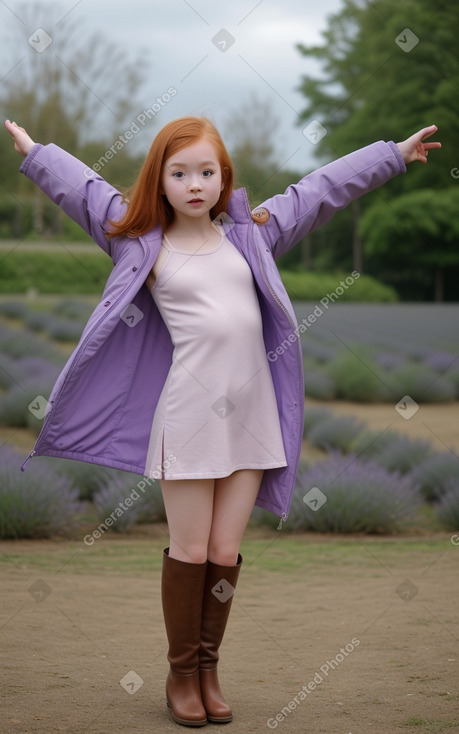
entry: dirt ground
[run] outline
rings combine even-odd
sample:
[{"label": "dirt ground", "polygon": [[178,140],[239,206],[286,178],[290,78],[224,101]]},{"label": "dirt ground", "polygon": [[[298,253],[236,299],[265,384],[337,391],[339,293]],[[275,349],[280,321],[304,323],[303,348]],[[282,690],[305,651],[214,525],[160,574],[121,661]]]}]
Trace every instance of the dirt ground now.
[{"label": "dirt ground", "polygon": [[[392,539],[346,538],[308,534],[294,537],[273,531],[252,529],[247,532],[248,546],[221,655],[220,678],[234,712],[234,721],[220,728],[231,734],[277,730],[286,734],[413,734],[459,732],[458,654],[459,626],[459,536],[441,533]],[[152,526],[125,539],[108,535],[90,550],[80,541],[0,542],[0,639],[2,682],[0,734],[114,734],[139,734],[186,731],[170,720],[165,706],[164,685],[167,673],[166,646],[160,599],[160,557],[167,538],[166,527]],[[375,428],[393,423],[392,429],[438,441],[437,450],[459,449],[457,405],[438,408],[424,407],[407,422],[389,406],[334,405],[337,411],[351,413]],[[131,568],[115,561],[127,551],[146,556],[146,563]],[[96,565],[84,565],[87,554],[99,553]]]}]

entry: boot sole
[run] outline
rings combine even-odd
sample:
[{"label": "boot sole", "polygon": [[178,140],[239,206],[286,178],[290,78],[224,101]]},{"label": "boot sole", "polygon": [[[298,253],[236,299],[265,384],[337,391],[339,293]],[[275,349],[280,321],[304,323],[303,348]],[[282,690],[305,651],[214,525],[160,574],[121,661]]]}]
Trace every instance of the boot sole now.
[{"label": "boot sole", "polygon": [[171,714],[171,718],[172,718],[174,722],[180,724],[184,726],[195,727],[200,727],[205,726],[208,722],[207,718],[202,720],[192,721],[180,718],[175,715],[168,701],[167,703],[167,707]]},{"label": "boot sole", "polygon": [[208,721],[212,723],[218,724],[222,724],[229,723],[233,720],[233,716],[231,715],[232,716],[219,718],[213,717],[209,717],[208,715]]}]

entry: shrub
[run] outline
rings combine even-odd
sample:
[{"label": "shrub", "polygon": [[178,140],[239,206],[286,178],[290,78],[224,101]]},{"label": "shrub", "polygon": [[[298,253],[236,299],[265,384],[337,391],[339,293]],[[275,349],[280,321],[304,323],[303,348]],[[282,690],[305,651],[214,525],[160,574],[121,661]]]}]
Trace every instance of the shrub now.
[{"label": "shrub", "polygon": [[321,342],[304,337],[302,344],[302,351],[305,359],[313,358],[320,363],[329,363],[336,355],[336,350],[329,346]]},{"label": "shrub", "polygon": [[[34,380],[12,388],[6,393],[0,396],[0,425],[19,428],[28,427],[29,415],[32,411],[32,415],[40,416],[40,418],[33,418],[41,424],[43,419],[43,412],[46,405],[43,399],[48,400],[53,385],[39,380]],[[33,414],[34,405],[37,413]]]},{"label": "shrub", "polygon": [[112,261],[106,256],[94,244],[94,250],[89,254],[76,245],[72,245],[64,252],[57,244],[55,253],[37,249],[36,252],[16,250],[9,253],[8,258],[4,259],[0,273],[0,292],[7,293],[24,293],[31,288],[36,289],[39,293],[54,294],[64,293],[73,294],[88,293],[101,294],[112,267]]},{"label": "shrub", "polygon": [[53,309],[53,314],[60,317],[78,321],[81,323],[85,323],[89,318],[93,310],[93,306],[83,301],[71,299],[62,299],[56,303]]},{"label": "shrub", "polygon": [[11,331],[3,337],[0,334],[0,348],[3,353],[13,358],[18,359],[28,356],[39,356],[57,362],[62,362],[62,355],[49,343],[33,334],[26,331]]},{"label": "shrub", "polygon": [[23,301],[11,300],[13,301],[4,301],[0,302],[0,314],[7,318],[16,319],[24,319],[28,309],[26,305]]},{"label": "shrub", "polygon": [[456,393],[456,389],[453,383],[445,377],[439,376],[436,372],[425,365],[411,363],[394,370],[391,374],[391,379],[390,384],[393,397],[396,401],[408,394],[412,399],[419,403],[435,403],[450,402],[454,400]]},{"label": "shrub", "polygon": [[455,479],[448,479],[444,485],[444,494],[436,508],[436,515],[445,529],[453,531],[459,531],[459,482]]},{"label": "shrub", "polygon": [[384,467],[389,471],[396,471],[405,474],[411,471],[421,463],[432,451],[432,446],[428,441],[418,440],[414,440],[400,435],[391,442],[385,448],[377,457],[377,463]]},{"label": "shrub", "polygon": [[57,378],[61,370],[61,366],[42,357],[24,357],[14,363],[16,369],[17,379],[21,381],[39,380],[48,383],[54,382]]},{"label": "shrub", "polygon": [[335,360],[325,368],[335,387],[337,397],[355,402],[374,402],[387,398],[385,386],[385,381],[381,378],[380,370],[371,357],[360,349],[356,349],[352,352],[347,351],[341,352]]},{"label": "shrub", "polygon": [[431,353],[425,356],[424,361],[426,365],[434,370],[442,373],[445,372],[455,364],[457,365],[458,356],[448,352],[442,352],[434,349]]},{"label": "shrub", "polygon": [[456,398],[458,398],[459,396],[459,369],[455,369],[451,368],[445,375],[451,384],[453,384],[456,391]]},{"label": "shrub", "polygon": [[311,429],[323,421],[332,417],[332,412],[330,409],[318,406],[310,406],[306,405],[304,416],[304,421],[303,436],[308,436]]},{"label": "shrub", "polygon": [[5,355],[0,355],[0,388],[7,390],[17,384],[17,379],[16,368],[17,362],[11,358]]},{"label": "shrub", "polygon": [[396,368],[402,367],[405,363],[405,358],[402,354],[394,352],[381,352],[375,356],[375,361],[378,366],[384,370],[392,370]]},{"label": "shrub", "polygon": [[308,440],[312,445],[324,450],[337,449],[343,452],[349,451],[353,441],[356,437],[363,429],[363,425],[351,416],[341,416],[337,417],[332,417],[322,421],[311,429],[308,434]]},{"label": "shrub", "polygon": [[400,435],[395,432],[386,430],[380,431],[373,431],[364,429],[356,438],[351,445],[351,450],[360,458],[364,460],[374,459],[377,460],[379,456],[385,452],[387,448],[400,439]]},{"label": "shrub", "polygon": [[46,459],[55,467],[57,472],[63,476],[77,489],[80,500],[92,500],[94,494],[107,485],[112,481],[121,477],[126,477],[128,473],[123,471],[83,461],[53,457],[53,458]]},{"label": "shrub", "polygon": [[310,398],[318,400],[332,400],[335,396],[335,389],[331,380],[323,371],[315,370],[307,370],[304,376],[305,394],[306,398]]},{"label": "shrub", "polygon": [[70,342],[78,342],[80,338],[83,328],[79,322],[71,319],[58,319],[54,318],[48,322],[47,328],[47,332],[51,338],[57,341]]},{"label": "shrub", "polygon": [[158,488],[155,481],[143,491],[137,488],[137,481],[131,477],[114,477],[110,482],[101,487],[94,495],[93,500],[99,519],[103,522],[110,517],[114,518],[110,526],[115,532],[125,532],[140,520],[164,518],[164,510]]},{"label": "shrub", "polygon": [[423,460],[410,474],[413,483],[418,486],[421,493],[427,501],[431,501],[440,500],[444,494],[448,491],[450,484],[454,482],[459,483],[459,458],[453,454],[441,453],[434,453]]},{"label": "shrub", "polygon": [[8,447],[1,447],[0,452],[0,539],[29,538],[44,538],[70,531],[75,524],[81,506],[77,500],[77,493],[66,480],[49,466],[36,462],[32,471],[21,472],[20,467],[24,458],[18,453]]},{"label": "shrub", "polygon": [[421,500],[409,476],[401,477],[397,474],[389,472],[374,462],[361,462],[353,455],[332,454],[329,458],[316,464],[304,472],[299,472],[293,497],[291,510],[286,527],[291,530],[312,530],[321,532],[364,533],[372,534],[391,533],[401,530],[414,516],[415,511],[421,506]]},{"label": "shrub", "polygon": [[[305,270],[295,271],[281,269],[281,276],[288,294],[292,300],[309,301],[314,301],[318,303],[328,294],[334,293],[342,279],[346,278],[346,274],[313,273]],[[357,279],[337,297],[339,302],[347,301],[370,302],[394,302],[398,300],[395,290],[381,283],[369,276],[362,275]]]},{"label": "shrub", "polygon": [[25,319],[25,324],[26,328],[32,331],[42,331],[47,332],[50,323],[52,322],[53,318],[49,313],[45,312],[30,312]]}]

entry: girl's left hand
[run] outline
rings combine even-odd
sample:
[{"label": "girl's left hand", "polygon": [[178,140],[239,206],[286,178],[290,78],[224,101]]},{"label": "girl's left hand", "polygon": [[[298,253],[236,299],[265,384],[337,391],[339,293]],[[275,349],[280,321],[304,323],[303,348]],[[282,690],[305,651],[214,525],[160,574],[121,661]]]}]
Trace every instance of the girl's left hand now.
[{"label": "girl's left hand", "polygon": [[422,129],[404,141],[397,144],[406,164],[415,161],[419,161],[425,164],[427,160],[428,153],[430,149],[438,148],[442,147],[440,142],[434,142],[424,143],[423,138],[429,137],[435,133],[438,129],[436,125],[433,125]]}]

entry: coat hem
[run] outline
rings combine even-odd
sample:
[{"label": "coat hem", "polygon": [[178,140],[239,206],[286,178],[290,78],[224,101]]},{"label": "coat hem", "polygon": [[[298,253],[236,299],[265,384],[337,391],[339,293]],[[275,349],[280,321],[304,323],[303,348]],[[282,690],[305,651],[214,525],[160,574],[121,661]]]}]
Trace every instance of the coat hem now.
[{"label": "coat hem", "polygon": [[109,468],[118,469],[143,476],[145,476],[144,471],[145,467],[138,466],[117,460],[113,460],[102,457],[69,451],[62,451],[51,449],[41,453],[35,450],[34,458],[40,456],[55,458],[60,458],[84,462]]}]

